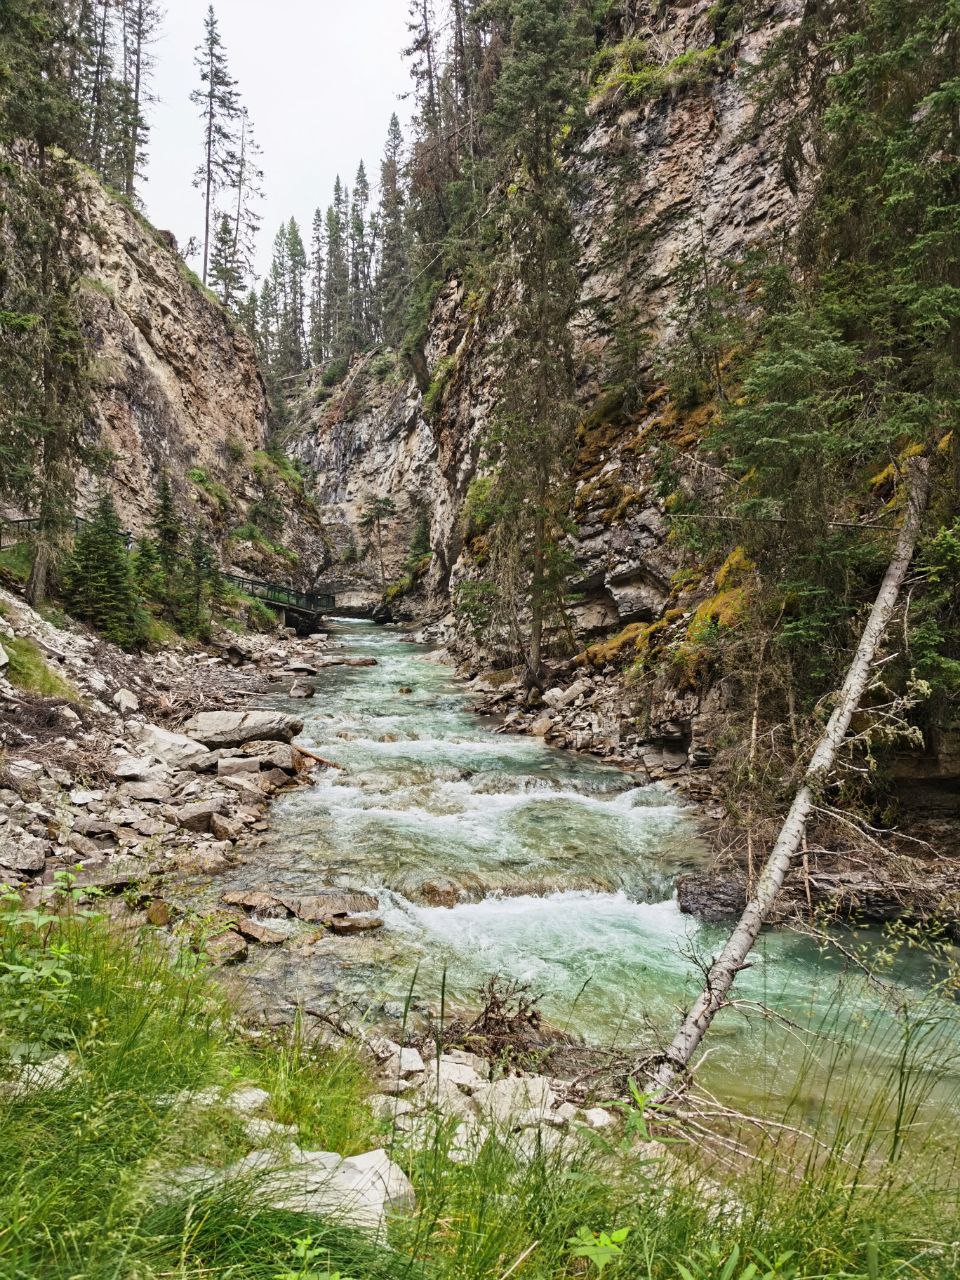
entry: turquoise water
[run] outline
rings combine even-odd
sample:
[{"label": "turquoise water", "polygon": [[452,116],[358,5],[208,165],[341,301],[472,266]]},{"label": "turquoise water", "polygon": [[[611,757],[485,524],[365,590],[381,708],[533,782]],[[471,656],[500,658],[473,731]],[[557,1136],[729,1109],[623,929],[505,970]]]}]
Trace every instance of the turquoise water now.
[{"label": "turquoise water", "polygon": [[[414,980],[414,1007],[436,1006],[444,982],[448,1005],[467,1005],[483,981],[494,972],[530,984],[550,1020],[595,1043],[641,1042],[653,1028],[670,1030],[700,981],[701,967],[723,940],[723,932],[681,914],[673,897],[678,874],[705,861],[694,813],[666,788],[639,785],[631,775],[581,756],[552,749],[538,739],[495,734],[492,723],[469,712],[469,695],[426,650],[367,623],[338,623],[335,634],[349,652],[377,658],[375,668],[330,668],[317,677],[314,700],[285,704],[307,719],[301,742],[343,765],[277,801],[263,849],[234,878],[237,883],[310,892],[326,884],[363,889],[378,895],[386,928],[373,936],[323,939],[308,956],[272,950],[257,960],[264,1001],[356,1000],[374,1013],[396,1010]],[[834,1017],[839,981],[852,983],[833,1033],[855,1046],[873,1037],[872,1057],[893,1057],[897,1046],[883,1047],[887,1000],[845,975],[846,961],[795,934],[771,932],[762,938],[736,988],[741,1000],[767,1003],[803,1028]],[[736,1078],[748,1053],[752,1079],[781,1070],[786,1035],[744,1007],[719,1018],[710,1040],[717,1067]],[[923,981],[920,969],[899,975],[909,985]]]}]

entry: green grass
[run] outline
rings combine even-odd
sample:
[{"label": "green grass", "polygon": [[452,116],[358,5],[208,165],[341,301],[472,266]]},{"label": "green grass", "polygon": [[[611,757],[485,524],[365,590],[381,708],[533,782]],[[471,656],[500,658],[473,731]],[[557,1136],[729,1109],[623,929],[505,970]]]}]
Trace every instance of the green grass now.
[{"label": "green grass", "polygon": [[63,698],[75,702],[79,700],[79,695],[72,685],[48,666],[37,646],[28,638],[3,639],[3,646],[9,657],[9,663],[5,673],[11,684],[25,691],[52,698]]},{"label": "green grass", "polygon": [[28,542],[21,542],[0,551],[0,566],[4,569],[17,581],[25,584],[30,576],[33,560],[33,552],[32,545]]},{"label": "green grass", "polygon": [[[874,1122],[847,1126],[835,1116],[828,1139],[811,1147],[783,1129],[756,1146],[761,1162],[727,1166],[677,1142],[667,1162],[628,1154],[629,1138],[583,1143],[570,1160],[555,1151],[523,1155],[513,1140],[489,1140],[471,1165],[448,1162],[449,1127],[439,1125],[426,1151],[410,1152],[398,1136],[392,1152],[415,1180],[419,1210],[391,1223],[388,1241],[377,1244],[348,1230],[258,1206],[255,1187],[163,1204],[149,1193],[168,1170],[200,1160],[223,1166],[249,1147],[238,1122],[225,1111],[173,1108],[168,1100],[175,1091],[250,1079],[271,1091],[277,1120],[300,1125],[302,1146],[352,1153],[390,1141],[369,1116],[365,1068],[352,1052],[311,1050],[295,1032],[281,1040],[246,1039],[207,974],[189,959],[176,963],[158,942],[112,931],[104,921],[76,916],[53,919],[11,909],[0,918],[0,1061],[21,1054],[68,1050],[77,1064],[67,1088],[0,1100],[0,1276],[8,1280],[318,1280],[327,1270],[353,1280],[497,1280],[509,1273],[523,1280],[563,1280],[600,1274],[588,1257],[603,1233],[620,1235],[603,1274],[608,1280],[945,1280],[956,1275],[957,1193],[952,1162],[918,1168],[888,1150],[890,1116],[913,1123],[910,1052],[891,1062],[891,1082]],[[639,1112],[633,1113],[634,1136],[643,1136]]]}]

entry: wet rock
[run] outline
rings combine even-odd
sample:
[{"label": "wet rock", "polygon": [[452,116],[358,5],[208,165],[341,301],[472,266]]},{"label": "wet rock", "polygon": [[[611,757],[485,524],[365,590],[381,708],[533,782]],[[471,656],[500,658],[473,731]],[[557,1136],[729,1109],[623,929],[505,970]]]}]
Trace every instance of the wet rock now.
[{"label": "wet rock", "polygon": [[236,929],[243,937],[263,945],[282,945],[287,939],[287,934],[273,929],[255,920],[244,919],[237,922]]},{"label": "wet rock", "polygon": [[428,905],[434,907],[450,908],[456,906],[460,899],[460,889],[453,881],[438,879],[423,881],[419,887],[419,893],[423,901]]},{"label": "wet rock", "polygon": [[742,874],[732,870],[728,874],[715,869],[710,871],[688,873],[680,876],[677,882],[677,901],[681,912],[695,916],[709,923],[719,923],[738,918],[742,911],[746,900],[746,883]]},{"label": "wet rock", "polygon": [[530,726],[529,732],[535,736],[543,737],[547,735],[553,727],[554,721],[552,716],[546,715],[535,720]]},{"label": "wet rock", "polygon": [[262,711],[219,711],[201,712],[186,723],[185,730],[192,738],[210,748],[237,747],[255,739],[278,740],[288,742],[303,730],[303,721],[286,713],[272,710]]},{"label": "wet rock", "polygon": [[214,966],[221,967],[242,962],[247,958],[248,950],[247,943],[241,935],[232,929],[208,939],[205,944],[205,951],[208,958]]},{"label": "wet rock", "polygon": [[372,658],[350,657],[324,657],[319,660],[317,664],[319,668],[324,668],[341,666],[354,667],[374,667],[378,665],[377,659]]},{"label": "wet rock", "polygon": [[349,935],[379,930],[384,927],[384,922],[380,917],[368,915],[335,915],[323,919],[322,923],[335,935]]},{"label": "wet rock", "polygon": [[290,698],[307,700],[313,698],[316,691],[314,685],[304,680],[295,680],[289,691]]},{"label": "wet rock", "polygon": [[287,908],[300,919],[312,923],[323,923],[335,917],[374,912],[379,905],[377,899],[366,893],[331,890],[327,893],[298,897],[284,897],[280,899]]},{"label": "wet rock", "polygon": [[228,906],[240,906],[265,918],[287,918],[292,912],[285,903],[275,895],[263,890],[242,890],[232,891],[224,895],[222,902]]}]

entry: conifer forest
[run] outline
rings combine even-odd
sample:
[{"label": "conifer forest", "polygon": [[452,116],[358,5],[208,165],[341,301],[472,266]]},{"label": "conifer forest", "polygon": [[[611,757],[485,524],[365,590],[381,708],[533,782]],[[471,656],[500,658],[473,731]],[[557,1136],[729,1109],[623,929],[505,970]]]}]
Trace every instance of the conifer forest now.
[{"label": "conifer forest", "polygon": [[960,1260],[960,0],[276,0],[0,0],[0,1280],[954,1280]]}]

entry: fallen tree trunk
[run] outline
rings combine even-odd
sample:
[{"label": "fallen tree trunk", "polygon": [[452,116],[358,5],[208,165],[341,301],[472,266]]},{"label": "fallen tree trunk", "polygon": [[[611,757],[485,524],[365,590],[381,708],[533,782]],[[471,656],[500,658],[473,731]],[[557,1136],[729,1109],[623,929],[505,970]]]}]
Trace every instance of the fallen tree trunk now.
[{"label": "fallen tree trunk", "polygon": [[930,479],[929,459],[917,458],[913,462],[908,483],[907,508],[894,552],[830,718],[818,742],[803,779],[753,893],[725,947],[710,967],[703,990],[689,1011],[672,1042],[659,1059],[651,1079],[661,1099],[686,1070],[745,962],[783,885],[791,863],[800,850],[815,797],[833,769],[838,752],[869,681],[871,669],[880,642],[894,612],[904,579],[909,569],[929,497]]}]

